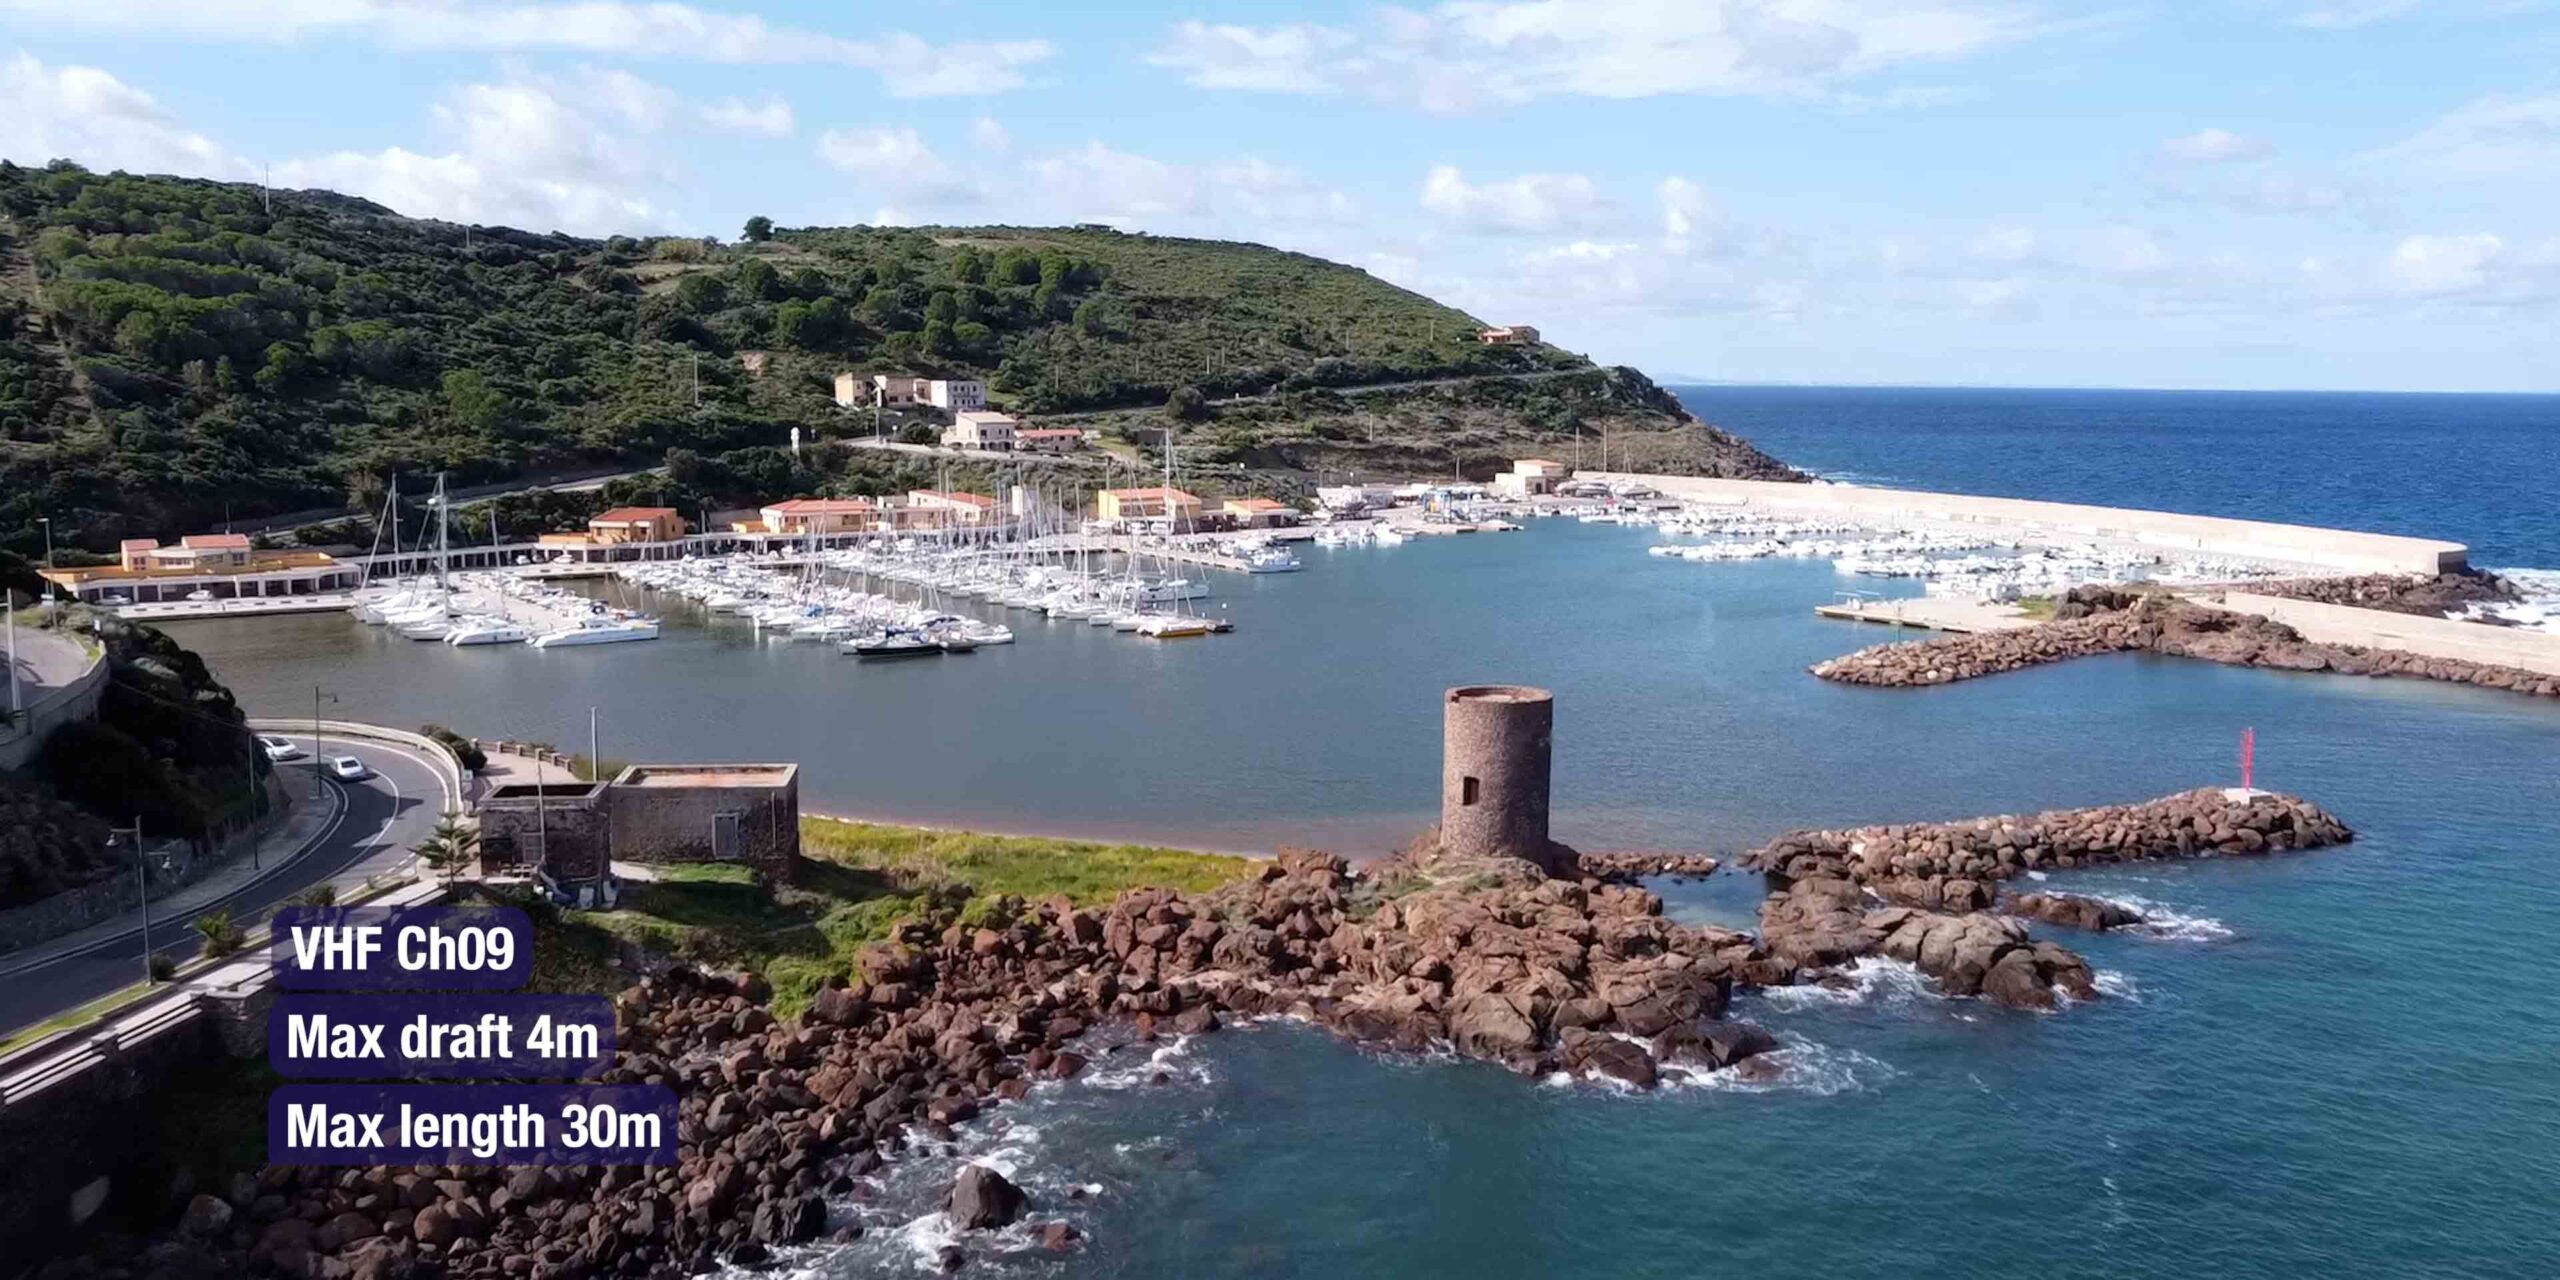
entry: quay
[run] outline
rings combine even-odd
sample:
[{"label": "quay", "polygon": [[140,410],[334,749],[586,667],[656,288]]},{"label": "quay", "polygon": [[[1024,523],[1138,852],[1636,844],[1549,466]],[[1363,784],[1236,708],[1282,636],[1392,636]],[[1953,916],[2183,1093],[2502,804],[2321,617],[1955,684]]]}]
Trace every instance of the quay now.
[{"label": "quay", "polygon": [[2038,620],[2012,605],[1959,597],[1925,596],[1898,599],[1846,598],[1834,604],[1815,607],[1817,617],[1965,634],[2019,629],[2036,625]]},{"label": "quay", "polygon": [[1845,485],[1733,480],[1636,473],[1584,471],[1576,479],[1645,487],[1683,502],[1906,527],[1951,527],[2041,545],[2110,543],[2185,555],[2222,556],[2329,574],[2399,573],[2432,575],[2467,568],[2467,547],[2455,542],[2296,525],[2125,508]]}]

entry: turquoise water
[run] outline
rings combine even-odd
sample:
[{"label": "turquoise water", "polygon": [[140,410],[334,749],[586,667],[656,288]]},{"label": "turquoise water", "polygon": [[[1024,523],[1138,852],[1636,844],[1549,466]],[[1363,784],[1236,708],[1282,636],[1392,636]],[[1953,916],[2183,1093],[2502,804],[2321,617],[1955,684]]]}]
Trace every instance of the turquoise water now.
[{"label": "turquoise water", "polygon": [[[1778,994],[1739,1003],[1789,1040],[1788,1071],[1774,1088],[1626,1095],[1519,1080],[1477,1064],[1375,1060],[1286,1024],[1202,1038],[1043,1092],[966,1136],[963,1149],[1015,1165],[1047,1215],[1072,1217],[1092,1238],[1072,1259],[980,1260],[999,1275],[1582,1276],[2544,1276],[2560,1253],[2560,972],[2560,706],[2482,690],[2273,673],[2136,657],[2093,660],[1941,689],[1885,692],[1821,684],[1803,666],[1889,634],[1809,616],[1840,584],[1820,564],[1699,565],[1644,556],[1647,532],[1547,521],[1522,533],[1309,553],[1306,573],[1220,581],[1237,635],[1168,645],[1014,615],[1022,643],[965,657],[881,667],[681,622],[656,644],[551,653],[453,650],[381,636],[334,617],[173,627],[260,711],[306,709],[315,679],[341,696],[338,713],[582,743],[588,705],[604,705],[608,756],[800,759],[808,808],[1024,830],[1062,830],[1265,849],[1285,842],[1382,851],[1427,823],[1436,790],[1437,690],[1459,681],[1530,681],[1558,691],[1557,833],[1585,847],[1741,848],[1786,828],[2127,800],[2233,778],[2240,730],[2258,731],[2260,782],[2318,799],[2360,830],[2353,846],[2286,858],[2093,873],[2052,882],[2141,900],[2179,922],[2175,937],[2070,937],[2106,974],[2107,999],[2046,1017],[1939,999],[1884,965],[1851,998]],[[910,1164],[864,1208],[875,1238],[811,1265],[844,1276],[904,1271],[935,1241],[919,1227],[950,1167],[932,1155]],[[2376,508],[2370,525],[2470,536],[2540,565],[2545,511],[2473,513],[2471,533]],[[1731,876],[1664,892],[1690,918],[1746,921],[1757,885]],[[2061,497],[2090,482],[2059,448],[2038,455]],[[2088,448],[2093,469],[2125,466],[2120,439]]]}]

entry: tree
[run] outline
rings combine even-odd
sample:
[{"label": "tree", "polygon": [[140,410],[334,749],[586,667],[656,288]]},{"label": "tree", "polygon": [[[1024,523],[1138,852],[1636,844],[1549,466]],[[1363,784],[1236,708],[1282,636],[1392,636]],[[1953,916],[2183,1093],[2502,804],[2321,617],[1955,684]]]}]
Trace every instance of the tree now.
[{"label": "tree", "polygon": [[684,277],[677,286],[675,295],[686,310],[695,314],[706,314],[720,310],[726,304],[728,293],[727,287],[717,276],[706,274],[694,274]]},{"label": "tree", "polygon": [[505,406],[504,398],[480,371],[472,368],[447,371],[441,381],[442,392],[456,423],[475,434],[486,434],[500,423]]},{"label": "tree", "polygon": [[437,825],[428,837],[412,851],[420,863],[448,882],[477,857],[479,841],[478,829],[464,826],[458,814],[448,811],[441,816]]},{"label": "tree", "polygon": [[737,268],[736,279],[739,294],[748,299],[774,301],[783,298],[785,291],[779,271],[763,258],[750,258]]},{"label": "tree", "polygon": [[1195,422],[1204,420],[1210,416],[1208,400],[1196,386],[1184,385],[1174,389],[1168,397],[1165,407],[1168,413],[1180,421]]},{"label": "tree", "polygon": [[756,215],[747,219],[744,228],[744,237],[748,242],[761,243],[771,239],[773,232],[773,223],[770,218],[762,215]]},{"label": "tree", "polygon": [[203,954],[209,958],[220,958],[238,952],[246,939],[241,927],[233,921],[229,911],[225,909],[211,912],[194,920],[194,927],[201,937]]}]

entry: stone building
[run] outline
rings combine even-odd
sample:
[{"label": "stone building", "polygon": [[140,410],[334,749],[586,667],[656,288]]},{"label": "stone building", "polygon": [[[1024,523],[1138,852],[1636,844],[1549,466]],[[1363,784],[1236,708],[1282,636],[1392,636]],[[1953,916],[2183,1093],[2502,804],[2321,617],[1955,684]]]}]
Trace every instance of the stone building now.
[{"label": "stone building", "polygon": [[1515,857],[1548,867],[1551,859],[1549,823],[1553,711],[1552,695],[1546,690],[1522,686],[1482,685],[1451,688],[1444,697],[1444,756],[1442,814],[1439,837],[1443,856],[1466,858]]},{"label": "stone building", "polygon": [[792,883],[800,871],[796,764],[631,765],[609,783],[508,784],[494,789],[479,805],[482,871],[534,870],[561,899],[582,906],[607,906],[614,900],[611,863],[737,862],[754,867],[770,881]]}]

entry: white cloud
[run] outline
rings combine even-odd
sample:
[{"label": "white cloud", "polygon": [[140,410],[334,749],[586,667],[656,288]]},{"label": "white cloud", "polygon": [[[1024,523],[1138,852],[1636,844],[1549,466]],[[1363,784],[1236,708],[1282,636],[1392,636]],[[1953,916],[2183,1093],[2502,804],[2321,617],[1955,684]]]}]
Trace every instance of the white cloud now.
[{"label": "white cloud", "polygon": [[1457,167],[1444,165],[1429,170],[1419,196],[1422,206],[1471,230],[1518,234],[1542,233],[1588,225],[1596,219],[1605,205],[1594,182],[1579,174],[1528,174],[1505,180],[1478,184],[1470,183]]},{"label": "white cloud", "polygon": [[824,132],[817,142],[817,155],[828,164],[845,171],[889,181],[898,173],[924,170],[939,173],[944,167],[915,129],[881,126]]},{"label": "white cloud", "polygon": [[[1358,30],[1304,23],[1264,27],[1186,21],[1174,27],[1147,58],[1203,88],[1383,98],[1446,113],[1560,97],[1637,98],[1672,94],[1831,96],[1847,83],[1899,68],[1951,62],[2036,33],[2039,21],[2022,5],[1985,0],[1493,0],[1454,0],[1427,11],[1384,7]],[[1856,96],[1863,107],[1936,99],[1924,89],[1916,100],[1886,94]]]},{"label": "white cloud", "polygon": [[753,104],[737,97],[702,105],[699,110],[705,121],[719,128],[774,137],[788,137],[797,128],[794,113],[788,102],[777,96],[769,96]]},{"label": "white cloud", "polygon": [[2291,18],[2292,25],[2314,29],[2351,29],[2407,15],[2422,7],[2422,0],[2357,0],[2351,3],[2333,4],[2302,11]]},{"label": "white cloud", "polygon": [[1322,186],[1303,173],[1250,156],[1217,168],[1210,175],[1223,207],[1265,223],[1351,223],[1359,217],[1356,203],[1342,191]]},{"label": "white cloud", "polygon": [[827,131],[818,138],[814,151],[825,164],[857,176],[867,188],[896,196],[900,222],[913,223],[918,209],[956,209],[976,204],[987,194],[984,182],[946,162],[914,128],[899,126],[870,126]]},{"label": "white cloud", "polygon": [[1097,222],[1131,228],[1147,222],[1201,216],[1208,208],[1201,175],[1194,170],[1092,141],[1080,148],[1039,158],[1028,167],[1035,198],[1073,222]]},{"label": "white cloud", "polygon": [[2454,182],[2489,182],[2524,178],[2547,180],[2560,173],[2560,91],[2533,96],[2494,96],[2478,99],[2440,117],[2406,139],[2364,156],[2366,164],[2401,177]]},{"label": "white cloud", "polygon": [[2411,235],[2401,240],[2391,253],[2385,269],[2389,282],[2401,291],[2410,295],[2431,296],[2475,292],[2491,284],[2490,268],[2496,263],[2505,247],[2503,240],[2494,234],[2476,233],[2457,235]]},{"label": "white cloud", "polygon": [[2183,163],[2210,164],[2254,161],[2269,158],[2274,154],[2274,146],[2263,139],[2244,136],[2218,127],[2208,127],[2195,133],[2169,139],[2161,144],[2160,151],[2165,158]]},{"label": "white cloud", "polygon": [[330,39],[367,41],[395,49],[518,53],[557,52],[739,64],[840,64],[871,70],[893,96],[985,95],[1025,84],[1027,70],[1053,56],[1052,46],[1043,38],[934,44],[906,32],[847,37],[770,24],[755,15],[722,13],[673,2],[494,0],[190,0],[0,0],[0,14],[14,14],[46,28],[91,29],[149,37],[176,37],[213,42],[299,43]]},{"label": "white cloud", "polygon": [[1000,154],[1009,151],[1012,145],[1012,139],[1008,130],[998,121],[990,117],[980,117],[972,124],[972,138],[976,147],[983,151]]},{"label": "white cloud", "polygon": [[684,171],[661,146],[678,123],[710,115],[660,86],[625,72],[587,69],[556,77],[522,75],[500,82],[463,84],[447,92],[430,113],[453,147],[437,154],[396,146],[373,152],[345,151],[278,163],[275,178],[280,185],[325,187],[365,196],[412,216],[506,224],[596,234],[674,229],[672,215],[661,202],[681,181]]},{"label": "white cloud", "polygon": [[236,179],[247,175],[245,165],[204,136],[187,129],[150,95],[97,68],[73,65],[49,66],[22,52],[0,63],[0,156],[32,165],[60,158],[72,159],[92,168],[183,173]]},{"label": "white cloud", "polygon": [[1685,254],[1695,241],[1709,234],[1722,223],[1722,214],[1711,198],[1696,184],[1687,179],[1675,176],[1663,179],[1656,189],[1662,208],[1662,230],[1666,249]]}]

